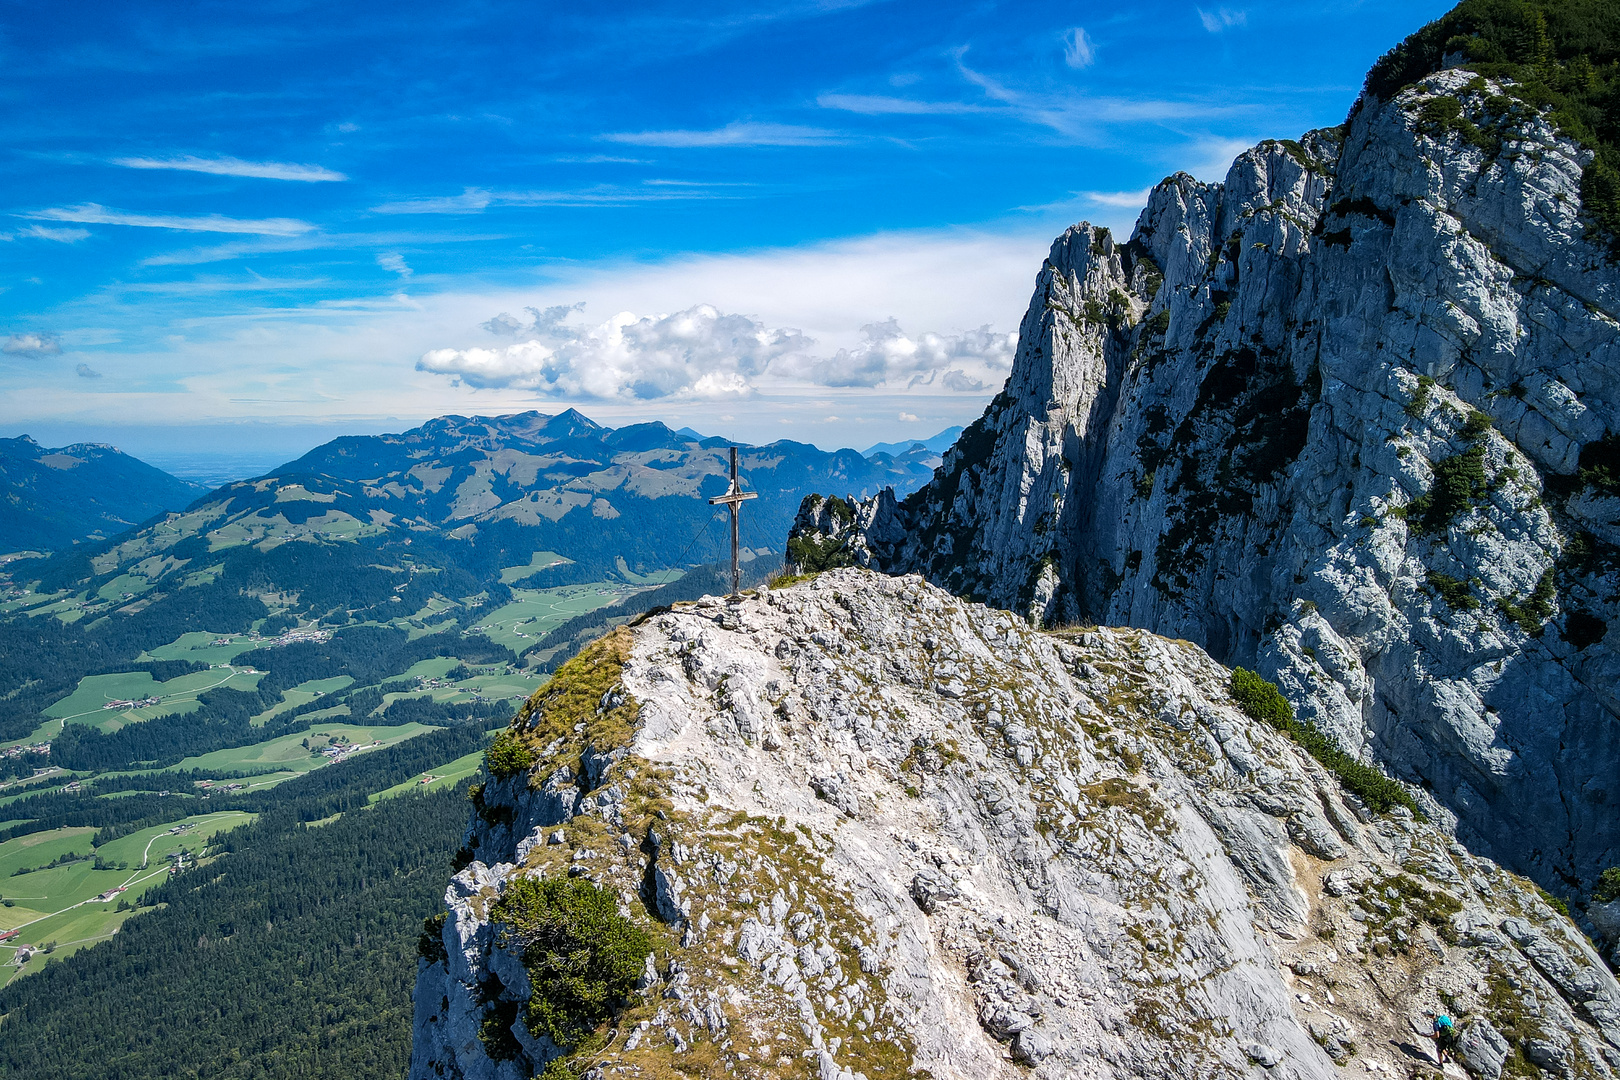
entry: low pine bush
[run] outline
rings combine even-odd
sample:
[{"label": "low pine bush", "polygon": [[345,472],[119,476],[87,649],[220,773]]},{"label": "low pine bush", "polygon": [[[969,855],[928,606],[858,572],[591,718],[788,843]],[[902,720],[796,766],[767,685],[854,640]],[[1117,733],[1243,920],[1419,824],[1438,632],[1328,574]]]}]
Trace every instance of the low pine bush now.
[{"label": "low pine bush", "polygon": [[1421,817],[1416,801],[1401,785],[1348,753],[1330,736],[1311,723],[1298,721],[1291,706],[1276,685],[1253,672],[1240,667],[1233,670],[1230,685],[1231,696],[1245,714],[1288,735],[1335,776],[1346,790],[1356,795],[1374,812],[1385,813],[1402,805]]},{"label": "low pine bush", "polygon": [[583,879],[526,877],[512,881],[490,914],[523,949],[522,957],[533,987],[525,1018],[531,1034],[548,1036],[558,1046],[573,1047],[614,1014],[633,989],[653,948],[648,933],[629,918],[619,914],[616,896]]},{"label": "low pine bush", "polygon": [[491,775],[498,778],[506,778],[528,769],[535,761],[533,750],[520,740],[509,730],[497,736],[485,753],[485,766]]}]

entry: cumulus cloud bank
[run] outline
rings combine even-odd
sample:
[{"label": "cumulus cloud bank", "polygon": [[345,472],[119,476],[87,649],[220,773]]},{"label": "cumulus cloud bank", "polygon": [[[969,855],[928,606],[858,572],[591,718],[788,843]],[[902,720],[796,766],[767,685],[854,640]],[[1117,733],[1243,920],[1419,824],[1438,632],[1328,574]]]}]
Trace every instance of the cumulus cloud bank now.
[{"label": "cumulus cloud bank", "polygon": [[671,314],[641,317],[625,311],[594,327],[576,318],[584,304],[527,309],[528,322],[504,312],[482,324],[486,332],[508,341],[496,346],[430,350],[416,363],[417,370],[446,375],[471,388],[525,388],[545,397],[602,400],[710,399],[747,397],[766,383],[806,383],[830,387],[932,387],[955,392],[979,392],[1004,378],[1010,366],[1017,335],[992,332],[988,326],[961,334],[908,336],[894,318],[862,327],[863,342],[828,356],[815,352],[816,341],[795,328],[769,326],[751,316],[724,313],[705,303]]},{"label": "cumulus cloud bank", "polygon": [[950,391],[977,392],[1005,377],[1010,367],[1017,335],[992,332],[987,325],[955,336],[926,333],[913,337],[906,334],[894,318],[861,327],[864,341],[853,349],[842,349],[829,358],[797,358],[792,372],[820,385],[842,387],[939,386]]}]

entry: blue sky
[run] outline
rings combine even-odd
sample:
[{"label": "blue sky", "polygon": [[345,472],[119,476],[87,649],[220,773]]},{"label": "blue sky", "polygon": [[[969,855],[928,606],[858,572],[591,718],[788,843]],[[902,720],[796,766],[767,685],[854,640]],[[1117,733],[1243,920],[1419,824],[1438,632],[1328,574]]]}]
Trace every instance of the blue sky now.
[{"label": "blue sky", "polygon": [[601,5],[345,3],[11,5],[0,17],[5,193],[0,222],[0,434],[30,433],[48,443],[104,438],[156,460],[179,451],[289,455],[338,432],[397,429],[439,413],[579,408],[608,424],[653,417],[758,442],[785,436],[833,447],[922,435],[975,416],[999,386],[1034,275],[1052,235],[1084,218],[1128,232],[1147,187],[1178,168],[1215,181],[1242,146],[1342,120],[1372,59],[1446,5],[1370,2],[1313,4],[838,3]]}]

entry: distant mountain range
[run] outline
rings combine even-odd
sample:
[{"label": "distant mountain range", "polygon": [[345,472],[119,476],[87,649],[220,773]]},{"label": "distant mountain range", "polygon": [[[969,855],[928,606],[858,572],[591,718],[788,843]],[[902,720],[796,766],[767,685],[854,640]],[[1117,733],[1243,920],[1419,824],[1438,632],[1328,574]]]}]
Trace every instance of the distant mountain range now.
[{"label": "distant mountain range", "polygon": [[[338,622],[400,614],[401,608],[378,609],[392,598],[422,602],[435,592],[450,600],[502,595],[512,586],[546,587],[615,580],[648,585],[645,574],[712,563],[728,552],[725,516],[707,502],[728,485],[728,440],[675,432],[659,422],[609,429],[571,409],[555,416],[534,412],[498,417],[445,416],[403,433],[338,438],[258,478],[224,485],[196,499],[197,489],[183,487],[187,507],[100,543],[58,546],[58,554],[12,574],[39,582],[43,592],[95,590],[120,577],[132,612],[198,585],[224,590],[220,604],[242,594],[272,597],[271,608]],[[926,448],[867,457],[851,449],[828,452],[804,443],[781,441],[761,447],[743,446],[739,455],[742,485],[760,496],[742,509],[741,538],[745,561],[777,554],[803,496],[820,488],[866,498],[890,486],[904,494],[928,482],[940,457]],[[415,581],[407,594],[393,588],[405,580]]]},{"label": "distant mountain range", "polygon": [[[619,558],[645,569],[697,564],[720,554],[721,528],[698,532],[713,515],[706,499],[724,488],[729,441],[655,422],[608,429],[572,409],[553,416],[534,412],[498,417],[442,417],[400,434],[340,437],[255,479],[228,483],[210,492],[100,444],[84,444],[48,451],[27,438],[0,440],[0,498],[16,510],[0,522],[0,550],[61,550],[85,540],[104,540],[160,513],[197,505],[162,529],[164,536],[204,529],[219,544],[255,540],[444,532],[458,540],[557,552],[580,566],[572,574],[615,567]],[[889,486],[904,494],[927,482],[940,459],[935,443],[950,442],[948,431],[925,442],[831,451],[787,440],[741,450],[744,484],[761,494],[743,513],[743,544],[751,550],[777,550],[802,496],[818,487],[865,497]]]},{"label": "distant mountain range", "polygon": [[0,441],[0,552],[59,549],[78,541],[115,535],[162,512],[182,509],[209,489],[175,477],[105,444],[85,443],[50,449],[25,436]]},{"label": "distant mountain range", "polygon": [[[707,500],[726,488],[729,440],[675,431],[656,421],[616,429],[600,426],[572,408],[555,416],[534,412],[498,417],[443,416],[402,434],[338,438],[258,479],[223,486],[194,508],[212,534],[233,525],[243,540],[279,535],[442,534],[454,540],[509,550],[525,562],[532,551],[553,551],[580,565],[574,573],[611,571],[620,559],[647,570],[704,563],[720,554],[723,530]],[[926,449],[869,458],[849,449],[827,452],[805,443],[781,441],[761,447],[743,447],[739,459],[744,485],[760,494],[743,512],[742,543],[751,550],[777,550],[803,496],[821,486],[868,496],[890,486],[908,492],[930,479],[939,455]]]},{"label": "distant mountain range", "polygon": [[959,425],[947,428],[927,439],[875,444],[863,452],[863,456],[870,458],[880,454],[899,456],[921,449],[936,454],[941,454],[954,444],[963,431],[963,427]]}]

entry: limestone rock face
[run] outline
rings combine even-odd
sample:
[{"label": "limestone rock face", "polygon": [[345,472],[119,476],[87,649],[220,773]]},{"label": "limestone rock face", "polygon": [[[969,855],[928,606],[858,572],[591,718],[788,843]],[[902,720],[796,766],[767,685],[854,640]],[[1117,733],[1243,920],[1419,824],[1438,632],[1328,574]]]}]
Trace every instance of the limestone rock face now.
[{"label": "limestone rock face", "polygon": [[1132,629],[1042,633],[1014,615],[959,599],[921,580],[842,569],[732,605],[709,600],[656,615],[576,659],[526,706],[503,738],[508,772],[479,788],[460,870],[449,883],[443,924],[424,943],[415,998],[414,1080],[529,1078],[560,1052],[523,1021],[534,987],[496,912],[514,881],[529,875],[585,878],[618,897],[620,913],[646,928],[656,943],[619,1014],[604,1022],[580,1064],[588,1077],[694,1075],[934,1078],[1256,1076],[1329,1079],[1337,1065],[1404,1076],[1427,1044],[1412,1033],[1430,1008],[1478,1019],[1479,1071],[1532,1047],[1562,1075],[1612,1077],[1620,1067],[1620,987],[1569,921],[1555,914],[1527,881],[1469,853],[1434,822],[1368,813],[1290,739],[1242,714],[1227,694],[1229,672],[1196,646]]},{"label": "limestone rock face", "polygon": [[[1569,896],[1584,896],[1602,868],[1620,863],[1620,663],[1609,628],[1620,618],[1620,498],[1589,469],[1620,453],[1620,272],[1581,214],[1582,149],[1527,105],[1503,111],[1515,88],[1456,69],[1431,75],[1386,103],[1368,99],[1344,128],[1261,144],[1239,156],[1220,185],[1177,174],[1155,188],[1128,244],[1085,224],[1063,234],[1040,271],[1008,385],[948,454],[932,482],[902,502],[880,496],[853,507],[859,533],[845,545],[855,564],[927,579],[1049,625],[1078,621],[1134,626],[1197,642],[1223,662],[1251,666],[1281,685],[1301,716],[1431,792],[1464,841]],[[1426,104],[1454,98],[1477,138],[1423,120]],[[801,516],[796,533],[813,536],[817,523]]]}]

